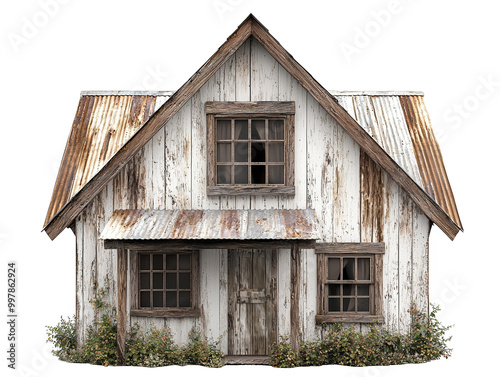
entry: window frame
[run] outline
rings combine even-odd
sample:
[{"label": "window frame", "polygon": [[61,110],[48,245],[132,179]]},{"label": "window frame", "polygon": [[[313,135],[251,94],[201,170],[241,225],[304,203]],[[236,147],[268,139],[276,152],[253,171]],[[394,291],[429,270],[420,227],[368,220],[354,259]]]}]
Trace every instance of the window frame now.
[{"label": "window frame", "polygon": [[[130,257],[131,261],[130,278],[131,295],[130,300],[131,304],[130,315],[140,317],[162,317],[166,318],[173,317],[179,318],[186,317],[200,317],[201,313],[199,306],[199,286],[200,282],[199,269],[199,250],[163,250],[130,250],[131,254]],[[140,261],[139,259],[141,254],[151,254],[172,255],[187,254],[191,255],[191,282],[191,307],[181,307],[169,308],[165,307],[157,308],[140,308]]]},{"label": "window frame", "polygon": [[[244,194],[255,195],[274,194],[295,195],[294,176],[294,131],[295,101],[271,101],[249,102],[206,101],[207,129],[207,195],[239,195]],[[217,158],[216,119],[284,119],[284,184],[217,184]],[[247,166],[252,166],[249,161]],[[265,165],[270,166],[267,161]]]},{"label": "window frame", "polygon": [[[383,300],[383,256],[385,252],[385,243],[317,243],[316,250],[318,268],[317,281],[317,308],[316,323],[383,323],[383,318],[382,310]],[[369,304],[370,312],[330,312],[327,310],[328,290],[328,285],[337,282],[328,280],[328,259],[333,257],[340,258],[370,258],[370,279],[369,296],[370,300]],[[347,284],[367,284],[366,281],[358,280],[352,280]]]}]

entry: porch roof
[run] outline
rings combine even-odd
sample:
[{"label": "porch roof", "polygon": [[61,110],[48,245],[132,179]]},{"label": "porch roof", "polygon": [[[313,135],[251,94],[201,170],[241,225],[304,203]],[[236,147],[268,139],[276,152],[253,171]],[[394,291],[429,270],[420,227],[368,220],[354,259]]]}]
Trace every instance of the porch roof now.
[{"label": "porch roof", "polygon": [[100,238],[106,241],[159,240],[313,240],[317,239],[318,221],[314,209],[286,210],[282,209],[266,210],[146,210],[135,209],[131,210],[115,210],[102,232]]}]

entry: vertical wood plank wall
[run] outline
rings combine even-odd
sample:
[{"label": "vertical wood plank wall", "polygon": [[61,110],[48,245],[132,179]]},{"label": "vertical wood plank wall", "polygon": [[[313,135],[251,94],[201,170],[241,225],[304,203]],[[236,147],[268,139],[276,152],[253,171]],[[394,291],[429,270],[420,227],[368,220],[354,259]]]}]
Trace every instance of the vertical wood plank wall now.
[{"label": "vertical wood plank wall", "polygon": [[[116,306],[116,250],[104,250],[99,234],[115,209],[149,208],[162,209],[234,209],[315,208],[320,225],[320,242],[385,242],[383,289],[385,326],[394,331],[407,331],[410,319],[409,306],[412,301],[422,310],[428,311],[428,237],[431,223],[409,197],[392,179],[362,152],[354,141],[298,83],[287,71],[277,63],[256,40],[248,40],[164,127],[141,150],[88,206],[76,220],[77,277],[76,282],[78,337],[80,343],[96,315],[89,300],[95,297],[98,287],[108,287],[110,303]],[[206,196],[206,128],[205,101],[248,101],[282,100],[295,102],[295,197],[268,196]],[[220,339],[223,352],[227,352],[228,250],[202,250],[200,254],[200,295],[202,318],[130,318],[128,325],[171,327],[175,339],[180,345],[186,343],[191,328],[196,327],[211,339]],[[315,323],[317,280],[316,257],[313,250],[302,250],[300,257],[300,332],[307,341],[321,336],[320,329]],[[278,277],[278,335],[290,335],[290,250],[279,250],[277,254]],[[166,99],[159,97],[156,104],[157,109]],[[366,331],[367,325],[356,325],[359,330]],[[354,106],[347,99],[343,107]],[[134,283],[135,278],[129,274],[128,281]]]}]

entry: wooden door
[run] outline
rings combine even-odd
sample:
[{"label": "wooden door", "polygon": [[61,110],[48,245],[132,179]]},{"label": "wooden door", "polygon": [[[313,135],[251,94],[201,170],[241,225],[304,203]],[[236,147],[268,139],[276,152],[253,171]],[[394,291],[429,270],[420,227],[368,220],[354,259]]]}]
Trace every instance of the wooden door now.
[{"label": "wooden door", "polygon": [[277,342],[277,250],[228,250],[228,355],[268,355],[271,344]]}]

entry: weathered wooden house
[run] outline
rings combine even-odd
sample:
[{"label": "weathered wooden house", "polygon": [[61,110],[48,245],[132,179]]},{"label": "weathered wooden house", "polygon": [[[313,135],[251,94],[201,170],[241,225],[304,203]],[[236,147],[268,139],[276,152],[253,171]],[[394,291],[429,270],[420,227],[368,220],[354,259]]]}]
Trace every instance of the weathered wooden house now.
[{"label": "weathered wooden house", "polygon": [[76,307],[78,342],[82,342],[97,313],[88,301],[96,296],[96,285],[109,288],[111,303],[118,308],[119,350],[131,325],[171,327],[178,343],[186,343],[189,329],[196,328],[209,338],[220,339],[222,351],[229,355],[267,355],[269,345],[281,335],[288,335],[296,348],[300,338],[310,340],[322,336],[320,323],[347,322],[362,330],[374,321],[394,331],[405,332],[409,329],[411,304],[424,311],[428,311],[428,241],[432,224],[436,224],[452,240],[462,227],[436,138],[433,133],[421,92],[328,92],[274,39],[263,25],[250,15],[215,53],[178,91],[172,92],[82,92],[53,193],[44,228],[52,240],[69,226],[76,236]]}]

